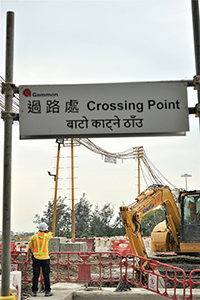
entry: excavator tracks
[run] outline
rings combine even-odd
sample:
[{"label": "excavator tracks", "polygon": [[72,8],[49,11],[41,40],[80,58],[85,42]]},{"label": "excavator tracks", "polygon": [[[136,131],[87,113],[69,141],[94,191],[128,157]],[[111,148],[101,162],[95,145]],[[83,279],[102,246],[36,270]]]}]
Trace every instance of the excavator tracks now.
[{"label": "excavator tracks", "polygon": [[[164,254],[161,254],[150,257],[149,258],[160,262],[164,264],[178,268],[179,268],[185,272],[187,280],[188,278],[189,280],[189,275],[192,271],[197,269],[200,270],[200,258],[200,254],[195,256],[191,255],[190,256],[186,255],[182,255],[177,254],[171,255]],[[165,275],[166,271],[166,267],[163,265],[159,265],[157,268],[160,273],[160,274]],[[200,282],[200,271],[199,272],[195,272],[192,279],[196,281]],[[174,276],[174,269],[167,267],[167,273],[172,279]],[[183,272],[179,271],[177,271],[176,278],[182,280],[183,278]]]}]

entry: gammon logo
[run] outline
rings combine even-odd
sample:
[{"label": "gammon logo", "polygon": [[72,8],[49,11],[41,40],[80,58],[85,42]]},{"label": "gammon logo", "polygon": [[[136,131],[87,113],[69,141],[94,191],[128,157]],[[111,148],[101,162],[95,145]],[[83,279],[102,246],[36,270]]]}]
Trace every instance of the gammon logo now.
[{"label": "gammon logo", "polygon": [[26,97],[58,97],[58,93],[41,93],[33,92],[33,94],[29,88],[25,88],[23,91],[23,95]]},{"label": "gammon logo", "polygon": [[31,90],[27,88],[23,91],[23,95],[26,97],[31,97]]}]

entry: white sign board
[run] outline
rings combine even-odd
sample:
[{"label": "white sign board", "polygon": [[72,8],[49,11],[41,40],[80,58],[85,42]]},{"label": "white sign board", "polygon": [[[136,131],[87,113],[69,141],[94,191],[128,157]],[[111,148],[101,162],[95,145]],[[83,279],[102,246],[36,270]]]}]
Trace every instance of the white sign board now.
[{"label": "white sign board", "polygon": [[183,82],[174,81],[172,82],[152,82],[120,83],[96,84],[60,85],[25,85],[19,87],[20,105],[20,139],[51,138],[96,137],[122,136],[184,135],[189,129],[188,118],[187,95],[187,88]]},{"label": "white sign board", "polygon": [[117,159],[114,157],[109,156],[105,156],[104,161],[105,162],[115,164],[117,164]]},{"label": "white sign board", "polygon": [[18,271],[18,265],[13,263],[11,263],[10,266],[10,270],[11,272],[16,271]]},{"label": "white sign board", "polygon": [[151,290],[156,292],[157,290],[157,288],[158,284],[157,286],[158,276],[156,275],[154,275],[150,273],[148,275],[148,288]]}]

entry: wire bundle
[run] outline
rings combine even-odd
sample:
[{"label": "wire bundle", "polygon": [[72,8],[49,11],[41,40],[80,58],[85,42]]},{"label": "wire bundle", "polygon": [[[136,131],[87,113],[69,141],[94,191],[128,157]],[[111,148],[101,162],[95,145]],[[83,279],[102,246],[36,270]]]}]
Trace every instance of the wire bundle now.
[{"label": "wire bundle", "polygon": [[178,189],[159,171],[147,156],[143,147],[141,146],[137,147],[133,147],[125,151],[119,152],[109,152],[102,148],[94,144],[90,139],[86,138],[82,138],[80,139],[75,139],[79,144],[84,146],[88,149],[93,152],[104,156],[113,157],[113,158],[125,160],[126,159],[140,159],[141,164],[140,165],[142,173],[143,178],[147,186],[151,185],[152,184],[156,184],[167,185],[173,189]]}]

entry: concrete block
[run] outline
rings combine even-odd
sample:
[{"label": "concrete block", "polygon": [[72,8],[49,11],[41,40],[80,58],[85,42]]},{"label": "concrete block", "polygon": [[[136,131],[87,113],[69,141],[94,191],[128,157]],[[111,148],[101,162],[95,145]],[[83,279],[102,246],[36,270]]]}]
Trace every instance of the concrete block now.
[{"label": "concrete block", "polygon": [[49,253],[54,252],[59,252],[60,250],[60,238],[56,237],[54,237],[50,239],[48,247],[49,249]]},{"label": "concrete block", "polygon": [[[69,242],[67,243],[61,243],[60,246],[60,252],[87,252],[87,243],[85,242]],[[70,254],[70,261],[72,257],[73,258],[81,261],[80,257],[76,254]],[[61,253],[59,257],[63,259],[66,259],[66,255]]]},{"label": "concrete block", "polygon": [[60,243],[66,243],[68,241],[66,237],[59,237],[60,241]]},{"label": "concrete block", "polygon": [[87,244],[87,251],[90,252],[94,252],[95,250],[94,244],[95,242],[95,238],[77,238],[76,237],[75,242],[86,242]]},{"label": "concrete block", "polygon": [[63,244],[65,244],[67,241],[66,237],[52,237],[49,242],[49,252],[59,252],[60,250],[60,246],[61,242]]},{"label": "concrete block", "polygon": [[85,242],[69,242],[67,243],[61,243],[60,246],[60,252],[87,252],[87,243]]}]

